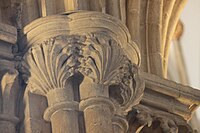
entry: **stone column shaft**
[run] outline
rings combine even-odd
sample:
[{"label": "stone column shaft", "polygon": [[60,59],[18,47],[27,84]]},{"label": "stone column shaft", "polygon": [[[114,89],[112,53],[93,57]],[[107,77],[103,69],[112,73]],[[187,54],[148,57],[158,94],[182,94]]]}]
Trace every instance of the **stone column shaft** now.
[{"label": "stone column shaft", "polygon": [[126,119],[126,118],[123,117],[118,115],[116,115],[114,116],[112,122],[113,120],[113,127],[114,133],[126,133],[128,129],[129,125],[128,127],[128,123]]},{"label": "stone column shaft", "polygon": [[16,133],[15,125],[12,123],[8,121],[0,121],[0,131],[3,131],[3,133]]},{"label": "stone column shaft", "polygon": [[79,133],[79,129],[78,116],[79,105],[78,102],[74,101],[74,97],[72,85],[71,83],[68,83],[67,88],[61,89],[58,88],[49,92],[49,94],[47,94],[47,97],[49,106],[45,112],[44,117],[45,120],[50,121],[51,121],[52,127],[52,132],[55,133]]},{"label": "stone column shaft", "polygon": [[103,98],[97,97],[93,97],[95,98],[90,98],[86,100],[84,100],[80,103],[82,108],[83,108],[84,116],[85,119],[86,133],[113,133],[112,124],[112,113],[113,111],[112,106],[113,106],[111,101],[105,97]]},{"label": "stone column shaft", "polygon": [[16,126],[15,128],[16,124],[20,121],[19,120],[18,118],[13,116],[14,117],[10,116],[6,115],[8,114],[0,114],[0,132],[7,133],[16,133]]},{"label": "stone column shaft", "polygon": [[110,99],[108,97],[108,91],[105,87],[105,86],[99,84],[93,83],[88,82],[86,78],[80,86],[80,93],[82,101],[80,103],[80,109],[83,111],[84,115],[86,131],[86,133],[115,133],[113,132],[112,123],[112,118],[114,111],[114,105]]},{"label": "stone column shaft", "polygon": [[65,109],[61,110],[56,113],[51,117],[52,131],[54,133],[79,133],[78,124],[78,112],[67,110],[63,110]]}]

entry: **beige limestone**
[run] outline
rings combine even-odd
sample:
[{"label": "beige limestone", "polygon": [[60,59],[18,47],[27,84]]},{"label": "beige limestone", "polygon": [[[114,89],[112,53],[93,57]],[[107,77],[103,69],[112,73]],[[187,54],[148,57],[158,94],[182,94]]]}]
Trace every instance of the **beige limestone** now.
[{"label": "beige limestone", "polygon": [[[78,113],[79,109],[76,107],[79,101],[74,101],[73,90],[73,84],[70,88],[69,84],[74,83],[69,79],[74,75],[84,76],[83,80],[80,84],[79,97],[80,97],[80,111],[83,111],[85,123],[86,132],[90,133],[103,132],[113,132],[112,120],[115,110],[114,97],[110,101],[109,96],[109,85],[115,84],[117,85],[128,86],[123,89],[130,89],[125,93],[133,92],[129,94],[120,94],[125,98],[123,103],[121,106],[116,100],[116,107],[123,106],[119,110],[120,115],[124,115],[131,109],[133,105],[138,103],[141,98],[143,88],[140,87],[140,83],[134,88],[134,82],[135,78],[139,83],[139,78],[132,77],[132,74],[137,74],[137,67],[131,66],[131,61],[136,65],[140,65],[140,55],[136,45],[130,41],[130,37],[126,29],[122,23],[109,16],[103,14],[92,12],[80,12],[69,15],[63,15],[44,18],[26,27],[24,30],[25,35],[22,39],[22,48],[26,49],[21,52],[26,52],[24,56],[23,68],[24,76],[28,79],[28,83],[31,92],[46,96],[48,101],[48,107],[44,114],[44,118],[51,121],[53,132],[78,132]],[[64,23],[69,23],[66,28],[57,26],[56,20],[59,19]],[[41,24],[48,25],[49,29],[47,28],[41,33]],[[60,127],[56,124],[62,121],[61,117],[65,119],[66,123],[63,123]],[[83,19],[82,24],[77,27],[76,20]],[[31,29],[39,24],[36,31]],[[50,26],[57,27],[57,29],[52,30]],[[29,43],[28,47],[24,47],[26,43]],[[31,41],[25,42],[28,37]],[[62,107],[65,112],[59,111]],[[90,19],[94,19],[89,26],[90,23]],[[109,27],[103,24],[107,22]],[[47,34],[42,38],[41,34]],[[40,32],[40,36],[38,36],[37,32]],[[127,57],[123,54],[127,52]],[[47,40],[48,36],[52,38]],[[114,60],[112,55],[116,56]],[[51,63],[55,61],[56,65]],[[66,127],[71,130],[65,130]],[[125,83],[127,79],[129,83]],[[132,59],[129,62],[128,58]],[[43,23],[45,22],[52,22],[50,23]],[[117,24],[121,27],[119,28],[116,24]],[[120,32],[122,34],[115,34]],[[70,22],[68,18],[71,18]],[[50,35],[49,32],[53,32]]]},{"label": "beige limestone", "polygon": [[187,124],[187,122],[200,103],[200,92],[192,88],[165,79],[169,45],[172,39],[181,10],[184,5],[186,0],[148,0],[144,1],[132,0],[37,0],[12,1],[1,0],[0,13],[0,79],[0,131],[7,133],[123,133],[192,133],[196,132]]}]

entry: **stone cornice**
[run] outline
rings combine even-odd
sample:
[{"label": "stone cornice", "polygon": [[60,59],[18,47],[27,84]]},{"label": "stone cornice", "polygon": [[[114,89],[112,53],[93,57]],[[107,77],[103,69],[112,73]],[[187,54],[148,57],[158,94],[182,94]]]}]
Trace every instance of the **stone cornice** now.
[{"label": "stone cornice", "polygon": [[145,82],[145,88],[143,97],[139,104],[133,107],[133,110],[129,113],[127,117],[129,121],[129,132],[153,132],[174,133],[196,133],[196,131],[191,128],[189,124],[187,124],[191,117],[194,112],[200,104],[200,91],[188,86],[185,86],[170,80],[162,78],[158,76],[144,72],[140,72],[139,75],[141,79]]},{"label": "stone cornice", "polygon": [[188,86],[185,86],[169,80],[161,78],[155,75],[149,74],[141,71],[140,75],[145,82],[145,89],[144,96],[141,102],[142,105],[148,106],[155,109],[164,111],[168,112],[172,114],[178,115],[182,117],[186,120],[190,119],[192,114],[200,104],[200,99],[199,94],[200,96],[200,91]]}]

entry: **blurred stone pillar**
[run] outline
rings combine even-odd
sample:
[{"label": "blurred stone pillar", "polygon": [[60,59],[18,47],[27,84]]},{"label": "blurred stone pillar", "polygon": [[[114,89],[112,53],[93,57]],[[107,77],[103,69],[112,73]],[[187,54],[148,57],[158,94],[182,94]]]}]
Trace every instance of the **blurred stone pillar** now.
[{"label": "blurred stone pillar", "polygon": [[[10,66],[6,66],[7,65],[5,61],[4,63],[5,63],[3,67],[1,64],[0,72],[1,88],[0,86],[1,91],[0,96],[0,131],[2,131],[5,133],[15,133],[16,131],[16,125],[18,124],[19,120],[19,119],[16,114],[17,114],[16,110],[19,108],[17,108],[18,104],[19,92],[19,86],[18,71]],[[9,65],[10,65],[13,63],[9,63]]]}]

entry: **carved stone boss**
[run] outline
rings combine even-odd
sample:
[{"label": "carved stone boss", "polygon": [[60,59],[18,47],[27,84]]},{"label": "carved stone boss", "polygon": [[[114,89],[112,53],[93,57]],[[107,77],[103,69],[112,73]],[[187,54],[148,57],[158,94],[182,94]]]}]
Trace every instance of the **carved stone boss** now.
[{"label": "carved stone boss", "polygon": [[[140,55],[137,46],[130,40],[130,36],[127,29],[122,23],[110,16],[101,13],[91,12],[80,12],[76,13],[51,16],[39,19],[33,22],[24,28],[24,32],[21,41],[20,49],[23,54],[23,75],[26,80],[31,92],[37,94],[45,96],[48,102],[48,107],[44,114],[44,120],[51,121],[53,133],[59,132],[66,133],[78,133],[84,131],[79,131],[79,122],[78,117],[79,111],[83,111],[84,117],[84,124],[86,129],[86,133],[125,133],[128,129],[128,124],[124,116],[134,105],[138,104],[141,99],[144,89],[144,85],[138,76],[138,67],[140,63]],[[75,100],[74,84],[79,86],[79,100]]]}]

